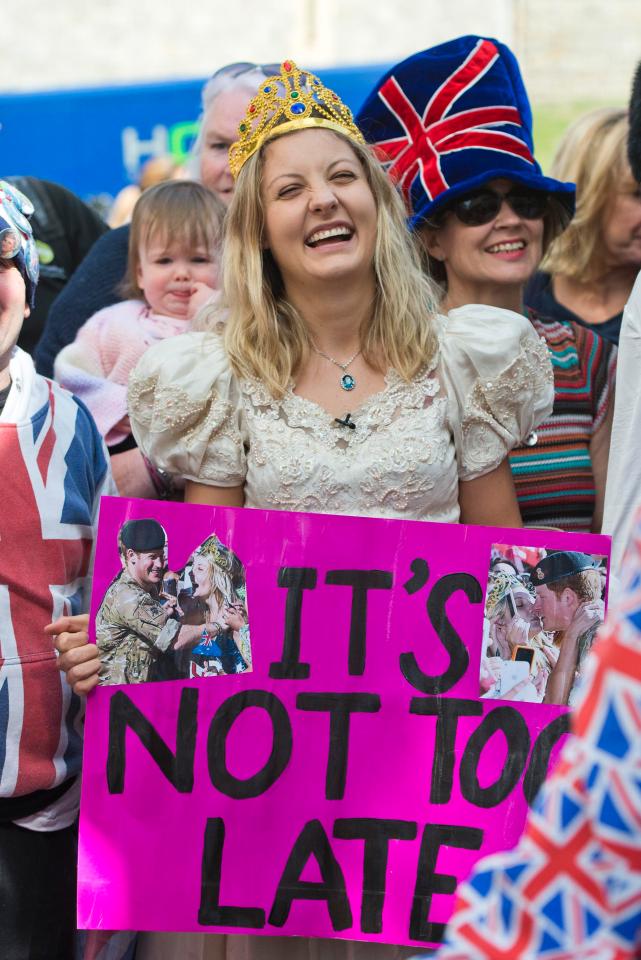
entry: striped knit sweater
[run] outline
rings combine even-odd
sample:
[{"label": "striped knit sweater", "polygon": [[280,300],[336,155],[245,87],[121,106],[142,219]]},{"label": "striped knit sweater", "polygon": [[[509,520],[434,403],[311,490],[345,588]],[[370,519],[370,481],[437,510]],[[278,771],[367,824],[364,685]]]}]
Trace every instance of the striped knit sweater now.
[{"label": "striped knit sweater", "polygon": [[552,526],[571,531],[590,532],[595,505],[596,493],[590,451],[590,440],[604,422],[613,398],[613,390],[617,348],[587,328],[571,322],[545,320],[530,310],[528,314],[535,329],[547,342],[554,371],[555,391],[554,407],[551,416],[539,426],[532,438],[532,445],[523,444],[512,451],[510,461],[523,522],[527,526]]}]

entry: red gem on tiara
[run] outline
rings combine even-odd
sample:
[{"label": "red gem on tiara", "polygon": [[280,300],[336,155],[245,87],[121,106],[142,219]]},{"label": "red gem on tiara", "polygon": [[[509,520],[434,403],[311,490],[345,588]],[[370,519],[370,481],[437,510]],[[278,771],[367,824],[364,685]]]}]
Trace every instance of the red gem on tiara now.
[{"label": "red gem on tiara", "polygon": [[292,68],[292,65],[290,61],[285,61],[283,64],[284,69],[289,72]]}]

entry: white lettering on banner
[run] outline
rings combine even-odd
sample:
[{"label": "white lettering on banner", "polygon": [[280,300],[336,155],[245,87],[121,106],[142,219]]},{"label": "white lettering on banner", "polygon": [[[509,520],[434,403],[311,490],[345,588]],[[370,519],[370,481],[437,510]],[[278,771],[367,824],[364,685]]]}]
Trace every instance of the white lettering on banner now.
[{"label": "white lettering on banner", "polygon": [[125,127],[122,131],[123,163],[130,179],[135,180],[139,172],[141,158],[165,155],[169,152],[169,138],[167,126],[159,124],[152,127],[152,135],[150,139],[140,139],[137,129],[133,127]]}]

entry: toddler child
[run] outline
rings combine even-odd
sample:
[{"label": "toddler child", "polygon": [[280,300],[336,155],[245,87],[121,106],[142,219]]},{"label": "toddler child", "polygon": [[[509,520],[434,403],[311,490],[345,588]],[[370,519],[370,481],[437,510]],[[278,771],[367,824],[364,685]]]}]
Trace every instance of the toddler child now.
[{"label": "toddler child", "polygon": [[134,209],[130,234],[127,276],[121,288],[128,299],[97,312],[79,330],[74,341],[61,351],[55,362],[55,378],[86,403],[107,443],[115,480],[122,495],[154,498],[170,492],[164,478],[147,463],[137,449],[131,433],[127,413],[127,383],[131,372],[147,348],[157,341],[187,331],[200,308],[212,297],[217,286],[222,222],[225,209],[214,193],[202,185],[192,181],[168,181],[151,188],[142,194]]}]

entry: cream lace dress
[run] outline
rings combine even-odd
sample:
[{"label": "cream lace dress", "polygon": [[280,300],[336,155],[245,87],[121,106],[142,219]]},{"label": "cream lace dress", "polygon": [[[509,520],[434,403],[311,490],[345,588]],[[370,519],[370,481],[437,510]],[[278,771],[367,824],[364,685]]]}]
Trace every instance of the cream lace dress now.
[{"label": "cream lace dress", "polygon": [[[384,389],[351,412],[356,429],[341,427],[318,405],[295,394],[293,383],[281,400],[274,400],[258,380],[238,380],[230,370],[220,338],[212,333],[189,333],[158,344],[147,351],[132,374],[129,391],[129,413],[136,442],[155,465],[170,474],[221,487],[243,485],[247,507],[454,522],[459,520],[458,483],[489,472],[551,412],[554,380],[547,349],[524,316],[481,305],[468,305],[439,318],[439,352],[433,363],[407,384],[391,369]],[[141,936],[136,960],[391,960],[412,956],[418,949],[353,941],[189,934],[145,934]]]},{"label": "cream lace dress", "polygon": [[158,468],[176,476],[222,487],[244,485],[247,507],[458,522],[458,481],[476,478],[496,468],[511,449],[549,414],[553,397],[552,370],[547,349],[524,316],[483,305],[466,305],[438,318],[440,351],[434,362],[406,384],[394,370],[388,371],[385,388],[351,411],[355,429],[342,428],[322,407],[295,394],[292,383],[281,400],[275,400],[258,380],[238,380],[230,370],[220,337],[211,333],[189,333],[163,342],[148,350],[130,378],[129,411],[134,435],[142,451]]}]

